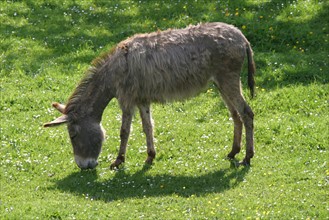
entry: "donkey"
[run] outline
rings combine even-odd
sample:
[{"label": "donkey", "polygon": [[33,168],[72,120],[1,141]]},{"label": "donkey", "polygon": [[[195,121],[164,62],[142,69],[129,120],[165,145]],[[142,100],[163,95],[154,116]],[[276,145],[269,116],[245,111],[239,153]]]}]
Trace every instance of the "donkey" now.
[{"label": "donkey", "polygon": [[253,122],[254,114],[242,95],[240,76],[245,57],[247,56],[248,70],[248,86],[253,98],[255,83],[254,79],[255,67],[251,46],[240,30],[228,24],[216,22],[200,24],[182,29],[172,29],[146,34],[138,34],[121,42],[111,51],[94,61],[92,66],[68,100],[66,106],[55,102],[53,106],[63,115],[53,121],[45,124],[44,127],[56,126],[66,122],[73,149],[76,164],[82,169],[92,169],[99,165],[97,161],[105,135],[105,131],[100,124],[104,110],[113,97],[118,100],[122,113],[122,123],[120,133],[121,142],[117,158],[111,165],[111,169],[118,168],[120,164],[125,163],[126,149],[133,115],[136,107],[138,108],[142,121],[143,130],[146,136],[147,150],[148,157],[145,162],[151,165],[156,155],[153,138],[153,128],[150,104],[154,102],[159,103],[164,103],[177,100],[182,100],[197,94],[207,86],[209,82],[213,82],[219,90],[221,95],[229,110],[234,122],[234,137],[232,149],[228,155],[229,159],[234,159],[235,155],[240,152],[242,131],[244,124],[246,135],[246,156],[240,164],[250,165],[250,161],[254,154],[253,131]]}]

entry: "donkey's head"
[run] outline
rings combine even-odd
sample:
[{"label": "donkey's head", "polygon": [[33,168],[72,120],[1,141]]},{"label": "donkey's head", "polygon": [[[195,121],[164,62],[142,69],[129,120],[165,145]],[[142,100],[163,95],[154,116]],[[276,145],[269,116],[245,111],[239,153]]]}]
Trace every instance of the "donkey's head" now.
[{"label": "donkey's head", "polygon": [[44,124],[44,127],[51,127],[60,125],[66,123],[73,148],[75,160],[78,166],[82,169],[91,169],[95,168],[98,164],[97,160],[100,153],[103,140],[105,136],[105,132],[101,125],[94,118],[88,117],[78,120],[72,120],[69,115],[65,115],[65,106],[61,104],[57,103],[53,103],[53,107],[54,107],[63,114],[63,115],[51,122]]}]

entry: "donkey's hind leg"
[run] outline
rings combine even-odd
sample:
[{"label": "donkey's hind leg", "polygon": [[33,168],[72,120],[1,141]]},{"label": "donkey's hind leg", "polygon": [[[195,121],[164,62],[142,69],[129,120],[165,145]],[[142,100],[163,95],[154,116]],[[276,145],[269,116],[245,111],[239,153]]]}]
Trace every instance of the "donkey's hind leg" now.
[{"label": "donkey's hind leg", "polygon": [[254,155],[254,123],[253,125],[254,114],[252,110],[248,104],[246,103],[244,99],[243,100],[243,108],[242,110],[241,108],[239,113],[242,117],[243,122],[245,127],[246,133],[246,155],[244,159],[241,163],[243,165],[250,165],[250,161],[251,159]]},{"label": "donkey's hind leg", "polygon": [[228,154],[228,158],[233,159],[235,158],[235,155],[239,153],[241,149],[241,144],[242,134],[243,124],[241,119],[238,113],[230,103],[229,101],[226,101],[224,97],[223,97],[231,114],[234,124],[234,133],[232,149],[230,153]]},{"label": "donkey's hind leg", "polygon": [[253,121],[254,115],[250,107],[246,102],[241,92],[241,83],[238,77],[236,78],[232,77],[229,83],[217,80],[216,84],[218,87],[224,100],[226,103],[230,111],[234,121],[234,138],[232,150],[228,155],[229,158],[233,158],[239,152],[241,143],[242,129],[242,122],[245,127],[246,135],[246,155],[244,159],[240,164],[246,165],[250,165],[250,160],[254,155],[253,129]]},{"label": "donkey's hind leg", "polygon": [[[228,98],[221,92],[222,97],[226,105],[229,110],[234,123],[234,132],[232,149],[230,153],[229,153],[227,157],[230,159],[234,159],[236,154],[237,154],[240,152],[241,148],[241,144],[242,134],[243,124],[241,119],[237,111]],[[218,88],[220,89],[219,85]]]},{"label": "donkey's hind leg", "polygon": [[147,148],[147,152],[148,156],[145,162],[145,163],[150,164],[152,164],[154,157],[155,159],[156,152],[154,147],[154,143],[153,138],[154,140],[153,133],[152,117],[151,114],[150,105],[148,104],[143,104],[145,105],[140,105],[138,106],[140,113],[141,118],[142,120],[143,130],[146,136]]}]

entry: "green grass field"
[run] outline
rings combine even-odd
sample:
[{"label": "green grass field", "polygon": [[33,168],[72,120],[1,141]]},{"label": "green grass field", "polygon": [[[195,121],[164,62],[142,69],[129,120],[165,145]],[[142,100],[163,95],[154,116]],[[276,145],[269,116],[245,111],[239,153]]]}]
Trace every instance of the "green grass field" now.
[{"label": "green grass field", "polygon": [[[329,3],[324,0],[298,0],[174,1],[154,1],[138,0],[115,1],[28,0],[24,1],[0,1],[0,109],[1,113],[0,184],[0,219],[329,219],[329,22]],[[134,119],[126,162],[122,169],[113,172],[108,168],[115,158],[119,144],[119,133],[121,114],[117,101],[111,102],[105,112],[102,123],[108,134],[99,159],[99,165],[96,170],[81,171],[75,164],[69,139],[65,126],[52,129],[43,129],[42,124],[59,116],[58,112],[51,108],[51,101],[65,102],[94,59],[134,33],[147,32],[181,27],[207,21],[220,21],[233,24],[242,30],[253,46],[257,68],[257,96],[251,100],[245,88],[245,94],[255,114],[255,156],[250,167],[235,167],[225,158],[231,147],[233,135],[233,123],[226,108],[212,85],[196,98],[166,105],[153,105],[157,157],[153,166],[147,168],[143,162],[146,157],[145,139],[138,114]],[[245,86],[246,69],[241,78]],[[237,157],[241,160],[246,152],[242,151]]]}]

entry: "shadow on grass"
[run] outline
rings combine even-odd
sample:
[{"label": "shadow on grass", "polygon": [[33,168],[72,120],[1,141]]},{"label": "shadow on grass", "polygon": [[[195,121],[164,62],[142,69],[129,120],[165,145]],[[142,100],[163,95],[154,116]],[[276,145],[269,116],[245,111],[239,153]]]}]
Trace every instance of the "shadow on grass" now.
[{"label": "shadow on grass", "polygon": [[114,171],[116,172],[114,177],[108,180],[102,181],[98,181],[98,175],[97,170],[76,172],[71,174],[63,179],[57,181],[55,185],[51,189],[67,192],[80,196],[95,200],[102,200],[107,202],[129,198],[141,198],[152,197],[169,196],[175,194],[182,197],[199,196],[211,193],[220,193],[235,187],[244,180],[244,176],[248,173],[249,167],[235,168],[232,161],[232,167],[209,173],[198,176],[177,176],[168,174],[158,175],[151,175],[147,173],[151,166],[145,166],[139,171],[133,174],[127,174],[124,170]]}]

